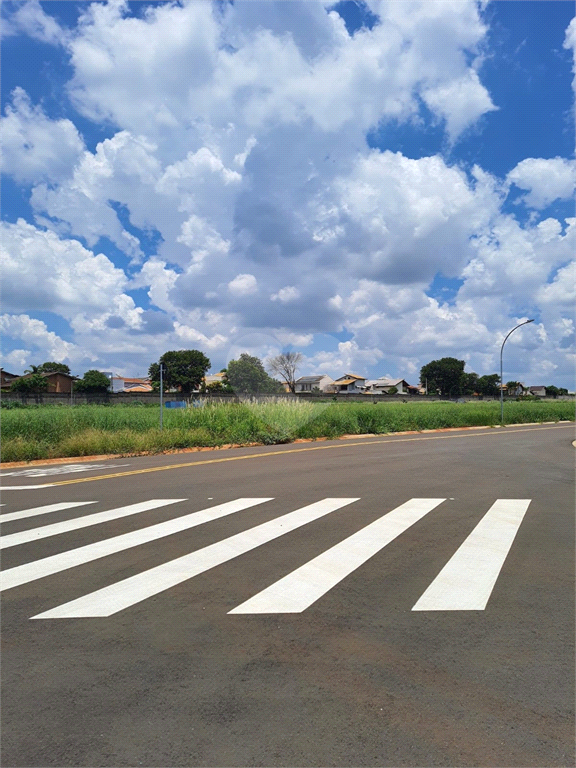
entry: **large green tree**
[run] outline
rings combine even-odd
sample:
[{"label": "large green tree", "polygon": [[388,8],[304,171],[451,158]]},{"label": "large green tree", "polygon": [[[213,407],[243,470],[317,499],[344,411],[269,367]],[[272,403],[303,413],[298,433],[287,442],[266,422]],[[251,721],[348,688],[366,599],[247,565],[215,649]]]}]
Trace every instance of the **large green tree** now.
[{"label": "large green tree", "polygon": [[211,366],[210,360],[200,351],[196,350],[166,351],[160,358],[159,363],[154,363],[150,365],[148,373],[154,387],[158,389],[160,378],[160,364],[164,365],[163,374],[163,386],[167,389],[178,389],[186,396],[190,396],[191,392],[200,389],[205,375]]},{"label": "large green tree", "polygon": [[37,372],[42,373],[49,373],[53,372],[62,373],[70,375],[70,369],[68,365],[61,363],[52,361],[48,361],[43,363],[37,368]]},{"label": "large green tree", "polygon": [[268,375],[261,360],[246,353],[241,353],[239,360],[233,360],[228,364],[227,373],[227,378],[234,391],[245,394],[279,394],[284,393],[284,388],[282,384]]},{"label": "large green tree", "polygon": [[441,359],[432,361],[421,368],[420,379],[422,386],[427,385],[429,393],[437,392],[443,396],[448,396],[459,393],[462,385],[462,377],[464,373],[465,362],[451,357],[446,357]]},{"label": "large green tree", "polygon": [[83,378],[74,383],[74,391],[87,393],[91,394],[104,393],[108,391],[110,386],[110,380],[105,374],[95,369],[91,369],[84,374]]}]

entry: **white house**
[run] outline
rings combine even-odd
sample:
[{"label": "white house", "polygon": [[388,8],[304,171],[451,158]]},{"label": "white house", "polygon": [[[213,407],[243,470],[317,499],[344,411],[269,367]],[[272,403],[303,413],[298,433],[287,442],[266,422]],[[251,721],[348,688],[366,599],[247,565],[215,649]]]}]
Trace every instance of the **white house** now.
[{"label": "white house", "polygon": [[111,382],[112,392],[116,393],[127,392],[137,393],[152,392],[153,388],[151,384],[150,379],[146,378],[122,377],[118,376],[112,376],[110,378]]},{"label": "white house", "polygon": [[368,394],[386,394],[392,387],[396,387],[397,392],[400,394],[418,394],[418,388],[408,384],[405,379],[392,379],[384,377],[379,377],[381,378],[366,381],[364,391]]},{"label": "white house", "polygon": [[335,392],[340,393],[350,393],[361,394],[363,393],[366,380],[365,378],[354,374],[345,374],[345,375],[335,380],[332,386]]},{"label": "white house", "polygon": [[295,393],[304,392],[310,392],[313,390],[318,389],[323,392],[330,391],[333,384],[333,379],[329,376],[325,374],[320,375],[303,376],[295,381]]}]

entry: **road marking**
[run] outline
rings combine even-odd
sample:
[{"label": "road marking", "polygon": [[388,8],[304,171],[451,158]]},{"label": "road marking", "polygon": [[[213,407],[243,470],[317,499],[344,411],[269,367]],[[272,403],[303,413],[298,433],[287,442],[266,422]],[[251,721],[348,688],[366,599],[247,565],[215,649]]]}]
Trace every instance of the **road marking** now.
[{"label": "road marking", "polygon": [[531,499],[499,499],[493,505],[437,576],[414,606],[412,611],[463,610],[484,610],[517,532],[530,503]]},{"label": "road marking", "polygon": [[54,484],[42,484],[40,485],[36,485],[14,486],[8,486],[2,485],[2,492],[9,490],[33,490],[53,487]]},{"label": "road marking", "polygon": [[0,478],[11,476],[41,477],[58,474],[72,473],[130,466],[130,462],[125,464],[114,464],[103,466],[100,464],[73,464],[54,467],[43,467],[22,469],[10,472],[4,472],[0,474]]},{"label": "road marking", "polygon": [[186,501],[186,499],[154,499],[149,501],[137,503],[130,505],[40,527],[0,537],[0,549],[4,549],[87,527],[107,522],[176,503]]},{"label": "road marking", "polygon": [[0,523],[5,523],[13,520],[17,520],[39,515],[55,512],[95,503],[94,501],[86,501],[82,502],[68,502],[58,503],[32,508],[17,512],[0,514]]},{"label": "road marking", "polygon": [[[91,477],[83,477],[70,480],[58,481],[46,485],[30,486],[5,486],[2,490],[27,490],[39,488],[54,487],[73,484],[97,481],[153,472],[179,469],[203,465],[236,461],[312,451],[343,449],[358,446],[405,442],[470,438],[486,436],[504,435],[530,431],[545,431],[551,429],[560,429],[566,425],[556,425],[549,427],[533,427],[514,429],[508,427],[504,429],[494,429],[487,427],[491,431],[473,433],[467,432],[463,434],[430,436],[425,437],[421,436],[410,438],[399,438],[395,437],[361,442],[351,442],[347,440],[337,445],[327,445],[295,449],[288,449],[247,455],[205,460],[167,465]],[[569,427],[574,428],[570,422]]]},{"label": "road marking", "polygon": [[0,591],[13,588],[27,583],[95,560],[106,556],[180,532],[258,504],[272,500],[268,498],[242,498],[141,529],[87,545],[5,570],[0,573]]},{"label": "road marking", "polygon": [[32,617],[34,619],[89,617],[107,617],[219,565],[360,499],[354,498],[327,498],[227,538],[189,554],[136,575]]},{"label": "road marking", "polygon": [[262,591],[229,612],[231,614],[298,613],[303,611],[398,536],[445,500],[446,499],[412,499],[345,539]]}]

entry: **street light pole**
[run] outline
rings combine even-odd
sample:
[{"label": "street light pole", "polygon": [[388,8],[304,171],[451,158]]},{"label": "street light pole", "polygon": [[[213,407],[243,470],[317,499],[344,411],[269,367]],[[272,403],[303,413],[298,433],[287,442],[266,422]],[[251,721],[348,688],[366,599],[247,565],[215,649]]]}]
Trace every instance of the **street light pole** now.
[{"label": "street light pole", "polygon": [[530,319],[523,322],[513,328],[507,335],[504,339],[501,347],[500,356],[500,394],[501,416],[501,425],[503,426],[504,422],[503,403],[504,405],[503,396],[503,353],[504,345],[509,336],[518,328],[526,324],[534,322],[534,319]]},{"label": "street light pole", "polygon": [[163,369],[164,365],[161,361],[159,366],[160,372],[160,430],[163,430]]}]

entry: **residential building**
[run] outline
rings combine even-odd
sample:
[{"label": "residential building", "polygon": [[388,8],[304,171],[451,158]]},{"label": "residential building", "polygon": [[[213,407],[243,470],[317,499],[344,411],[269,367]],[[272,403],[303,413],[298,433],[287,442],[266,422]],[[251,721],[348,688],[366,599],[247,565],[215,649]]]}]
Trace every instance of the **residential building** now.
[{"label": "residential building", "polygon": [[334,381],[332,385],[331,385],[336,393],[344,393],[349,394],[353,393],[358,394],[362,394],[366,379],[363,377],[353,374],[345,374]]},{"label": "residential building", "polygon": [[538,385],[539,386],[532,386],[528,387],[528,393],[535,396],[540,397],[546,397],[546,387]]},{"label": "residential building", "polygon": [[6,371],[2,368],[0,368],[0,387],[3,389],[9,389],[13,381],[21,377],[19,375],[10,373]]},{"label": "residential building", "polygon": [[303,376],[295,381],[295,393],[306,392],[311,392],[314,390],[319,390],[323,392],[331,391],[331,388],[334,383],[333,379],[324,373],[319,375]]},{"label": "residential building", "polygon": [[153,390],[150,379],[146,378],[122,377],[118,376],[111,376],[111,387],[113,393],[139,393],[152,392]]},{"label": "residential building", "polygon": [[205,385],[207,386],[210,384],[219,383],[224,384],[226,373],[224,372],[217,372],[219,373],[205,375],[204,380]]},{"label": "residential building", "polygon": [[17,376],[12,379],[7,387],[2,383],[2,388],[9,388],[12,382],[18,379],[27,379],[34,375],[39,375],[48,380],[48,388],[46,391],[49,393],[70,393],[73,389],[73,384],[77,377],[65,373],[57,372],[44,372],[46,373],[35,374],[29,373],[22,376]]},{"label": "residential building", "polygon": [[367,380],[365,383],[365,392],[368,394],[387,394],[394,386],[399,394],[419,394],[419,387],[413,386],[403,379],[392,379],[385,377],[381,377],[374,380]]}]

